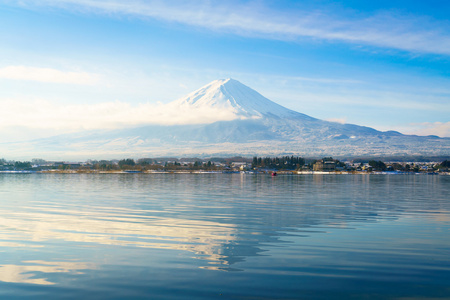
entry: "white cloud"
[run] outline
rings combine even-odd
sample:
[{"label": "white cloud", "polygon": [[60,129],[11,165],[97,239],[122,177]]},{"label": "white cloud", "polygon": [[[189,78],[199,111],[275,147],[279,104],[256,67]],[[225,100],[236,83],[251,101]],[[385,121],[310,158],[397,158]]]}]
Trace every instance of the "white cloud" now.
[{"label": "white cloud", "polygon": [[43,100],[26,101],[15,99],[0,100],[0,107],[4,108],[0,114],[0,131],[5,138],[6,131],[13,128],[20,128],[20,131],[37,131],[41,130],[66,132],[89,129],[107,129],[148,124],[172,125],[179,124],[195,124],[210,123],[221,120],[231,120],[237,118],[233,112],[212,108],[203,108],[177,107],[170,104],[155,104],[147,103],[135,105],[119,101],[94,104],[80,104],[62,105]]},{"label": "white cloud", "polygon": [[450,35],[448,25],[424,17],[412,16],[404,16],[386,12],[379,13],[368,17],[353,14],[351,19],[326,10],[304,11],[297,10],[291,11],[274,11],[258,2],[252,2],[243,4],[235,1],[198,1],[194,3],[185,0],[177,1],[144,0],[129,1],[107,0],[23,0],[18,2],[23,5],[37,5],[59,7],[80,12],[133,15],[140,17],[147,17],[215,30],[232,32],[241,35],[277,39],[291,39],[309,38],[376,46],[414,52],[450,55]]},{"label": "white cloud", "polygon": [[431,135],[450,138],[450,122],[422,122],[418,123],[407,123],[388,126],[375,126],[377,130],[385,131],[392,130],[400,132],[403,134],[412,135],[426,136]]},{"label": "white cloud", "polygon": [[410,128],[405,130],[408,134],[423,135],[434,135],[442,137],[450,137],[450,122],[423,122],[421,123],[414,123],[410,124]]},{"label": "white cloud", "polygon": [[347,118],[343,117],[345,118],[335,118],[327,119],[326,121],[339,123],[342,124],[346,124],[347,122]]},{"label": "white cloud", "polygon": [[41,68],[25,66],[7,66],[0,69],[0,79],[21,80],[34,81],[50,83],[79,84],[77,85],[91,85],[95,84],[99,82],[99,75],[85,72],[73,72],[63,71],[55,69],[49,68]]}]

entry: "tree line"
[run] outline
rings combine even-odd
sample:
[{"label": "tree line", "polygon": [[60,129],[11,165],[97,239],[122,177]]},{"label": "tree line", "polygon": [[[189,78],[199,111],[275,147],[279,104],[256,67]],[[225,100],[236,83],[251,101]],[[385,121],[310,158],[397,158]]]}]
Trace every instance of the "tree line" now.
[{"label": "tree line", "polygon": [[293,156],[271,157],[258,157],[254,156],[252,162],[252,168],[262,168],[282,170],[293,170],[300,169],[305,163],[305,159],[301,157],[297,156]]},{"label": "tree line", "polygon": [[[194,159],[190,162],[185,162],[178,160],[164,161],[160,161],[150,158],[143,158],[135,160],[131,158],[116,160],[90,160],[83,164],[53,163],[40,159],[34,159],[31,161],[8,161],[2,158],[0,160],[0,170],[48,170],[52,169],[67,170],[71,169],[82,170],[114,171],[127,170],[145,171],[150,170],[162,170],[166,171],[177,170],[196,170],[219,171],[235,169],[242,165],[246,169],[258,170],[259,169],[282,170],[290,170],[311,169],[318,160],[306,159],[299,156],[261,157],[255,156],[251,159],[239,157],[224,159],[219,162],[208,160]],[[372,171],[387,171],[418,172],[422,171],[420,163],[386,163],[380,160],[369,160],[367,164]],[[351,171],[361,170],[363,163],[358,167],[351,166],[330,157],[321,158],[322,161],[333,161],[337,167]],[[428,171],[445,171],[450,169],[450,160],[445,160],[440,163],[435,164],[429,167]],[[241,164],[234,165],[233,162]]]}]

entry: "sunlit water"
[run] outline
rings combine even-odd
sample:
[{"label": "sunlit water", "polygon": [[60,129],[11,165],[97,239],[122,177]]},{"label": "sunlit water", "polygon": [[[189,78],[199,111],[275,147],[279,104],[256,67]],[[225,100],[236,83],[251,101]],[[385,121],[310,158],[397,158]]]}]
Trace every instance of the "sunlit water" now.
[{"label": "sunlit water", "polygon": [[254,299],[450,299],[450,176],[404,175],[301,175],[271,177],[266,175],[236,174],[0,174],[0,299]]}]

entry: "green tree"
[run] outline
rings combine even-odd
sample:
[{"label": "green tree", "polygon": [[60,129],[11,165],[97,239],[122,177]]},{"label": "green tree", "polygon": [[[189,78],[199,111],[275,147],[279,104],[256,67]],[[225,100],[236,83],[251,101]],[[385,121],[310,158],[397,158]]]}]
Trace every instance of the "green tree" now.
[{"label": "green tree", "polygon": [[375,170],[380,171],[384,171],[388,168],[387,167],[384,162],[380,161],[371,160],[370,162],[369,160],[369,165]]},{"label": "green tree", "polygon": [[127,158],[129,159],[123,159],[118,162],[119,168],[123,169],[130,168],[134,167],[136,163],[135,162],[133,159]]},{"label": "green tree", "polygon": [[252,168],[256,168],[258,165],[258,159],[255,155],[255,157],[253,157],[252,164]]},{"label": "green tree", "polygon": [[201,163],[199,161],[195,161],[193,167],[193,169],[199,169],[201,167]]},{"label": "green tree", "polygon": [[450,168],[450,161],[448,160],[447,160],[443,161],[443,162],[439,164],[441,168]]},{"label": "green tree", "polygon": [[15,161],[14,168],[17,170],[24,170],[31,169],[32,167],[31,163],[29,162],[23,162],[17,161],[16,163]]},{"label": "green tree", "polygon": [[402,164],[396,163],[394,163],[391,165],[394,170],[399,171],[405,171],[406,168],[401,165]]}]

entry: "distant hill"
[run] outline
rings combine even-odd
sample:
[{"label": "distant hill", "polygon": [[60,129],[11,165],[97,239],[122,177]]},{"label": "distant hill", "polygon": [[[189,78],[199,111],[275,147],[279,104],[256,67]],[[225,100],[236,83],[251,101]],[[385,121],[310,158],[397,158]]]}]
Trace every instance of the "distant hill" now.
[{"label": "distant hill", "polygon": [[420,136],[406,135],[393,131],[382,132],[368,127],[330,122],[314,118],[304,114],[290,110],[266,98],[254,90],[233,79],[214,81],[192,93],[167,105],[168,109],[185,109],[202,112],[221,111],[234,117],[230,120],[205,124],[185,125],[150,125],[124,129],[87,131],[20,143],[2,144],[3,156],[18,154],[22,157],[81,158],[106,158],[130,156],[134,157],[153,156],[183,156],[192,155],[196,156],[259,155],[290,155],[346,157],[387,156],[444,156],[450,154],[450,138],[442,138],[435,136]]}]

